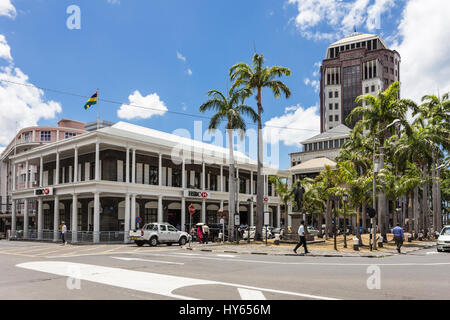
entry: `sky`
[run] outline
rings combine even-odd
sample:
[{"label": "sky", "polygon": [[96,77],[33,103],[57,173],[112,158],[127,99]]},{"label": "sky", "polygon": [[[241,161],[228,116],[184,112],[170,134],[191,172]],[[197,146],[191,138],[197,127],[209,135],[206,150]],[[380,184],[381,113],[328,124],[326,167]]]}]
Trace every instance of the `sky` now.
[{"label": "sky", "polygon": [[[164,1],[148,0],[0,0],[0,81],[0,94],[0,152],[20,128],[38,125],[55,125],[60,118],[67,118],[87,122],[97,120],[97,106],[85,111],[83,107],[88,98],[99,88],[100,118],[113,122],[124,121],[166,132],[186,132],[193,138],[208,142],[207,128],[211,117],[213,113],[199,114],[199,106],[208,99],[206,92],[211,89],[227,92],[231,85],[228,74],[229,67],[239,62],[251,63],[253,52],[263,53],[268,66],[278,65],[290,68],[291,75],[280,79],[291,89],[292,97],[275,99],[269,89],[263,92],[263,121],[267,153],[281,169],[289,168],[289,153],[300,151],[300,142],[320,133],[319,110],[319,69],[327,48],[331,43],[353,32],[375,33],[383,37],[390,48],[398,51],[402,57],[400,73],[402,96],[418,102],[424,94],[450,92],[450,18],[450,1],[446,0],[229,0],[178,0]],[[240,148],[252,158],[256,158],[256,151],[248,141]],[[256,108],[255,98],[251,96],[245,103]],[[203,136],[193,134],[200,125]],[[247,118],[250,131],[257,128]]]}]

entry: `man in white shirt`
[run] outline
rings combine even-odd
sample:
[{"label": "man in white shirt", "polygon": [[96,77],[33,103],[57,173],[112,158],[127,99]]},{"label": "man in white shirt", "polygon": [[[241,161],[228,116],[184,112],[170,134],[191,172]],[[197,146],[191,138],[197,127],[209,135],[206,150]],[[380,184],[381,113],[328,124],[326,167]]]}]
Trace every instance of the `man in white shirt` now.
[{"label": "man in white shirt", "polygon": [[309,253],[308,249],[307,251],[307,247],[305,233],[304,221],[302,221],[300,226],[298,230],[298,235],[299,233],[300,240],[293,251],[297,254],[297,249],[301,246],[303,245],[305,252],[305,254]]},{"label": "man in white shirt", "polygon": [[67,228],[64,221],[62,221],[62,223],[61,232],[63,245],[67,244],[66,243],[65,238],[65,233],[67,232]]}]

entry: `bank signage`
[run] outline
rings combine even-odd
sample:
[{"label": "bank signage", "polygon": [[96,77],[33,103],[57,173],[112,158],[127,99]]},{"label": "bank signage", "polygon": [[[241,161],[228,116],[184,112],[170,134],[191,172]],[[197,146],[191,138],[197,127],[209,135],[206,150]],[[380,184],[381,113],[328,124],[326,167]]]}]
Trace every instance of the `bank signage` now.
[{"label": "bank signage", "polygon": [[47,188],[42,188],[36,189],[34,190],[35,196],[44,196],[53,195],[53,188],[51,187],[45,187]]},{"label": "bank signage", "polygon": [[209,193],[205,191],[190,190],[186,190],[184,191],[184,195],[185,197],[198,198],[205,199],[210,198],[210,194]]}]

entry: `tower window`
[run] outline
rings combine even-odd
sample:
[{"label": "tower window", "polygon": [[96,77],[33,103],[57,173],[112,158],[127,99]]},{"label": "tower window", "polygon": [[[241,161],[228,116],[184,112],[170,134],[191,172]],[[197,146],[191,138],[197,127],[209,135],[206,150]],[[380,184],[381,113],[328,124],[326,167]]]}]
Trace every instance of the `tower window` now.
[{"label": "tower window", "polygon": [[339,121],[339,116],[337,115],[335,115],[335,121]]},{"label": "tower window", "polygon": [[339,104],[337,103],[335,103],[335,109],[338,110],[339,108]]},{"label": "tower window", "polygon": [[338,98],[339,94],[338,91],[335,91],[335,93],[334,97],[337,98]]},{"label": "tower window", "polygon": [[332,110],[333,109],[333,105],[331,102],[329,105],[329,110]]}]

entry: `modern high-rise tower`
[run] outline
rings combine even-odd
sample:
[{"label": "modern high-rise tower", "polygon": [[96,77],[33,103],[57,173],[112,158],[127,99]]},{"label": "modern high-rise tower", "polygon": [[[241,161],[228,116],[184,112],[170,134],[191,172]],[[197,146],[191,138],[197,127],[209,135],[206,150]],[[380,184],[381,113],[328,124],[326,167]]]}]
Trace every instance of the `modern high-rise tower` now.
[{"label": "modern high-rise tower", "polygon": [[345,124],[345,119],[358,104],[354,101],[359,95],[366,94],[376,95],[379,90],[386,90],[390,84],[396,81],[400,81],[400,54],[394,50],[390,50],[382,38],[376,35],[359,33],[356,32],[330,45],[327,49],[326,56],[321,65],[320,100],[321,132],[326,132],[341,124]]}]

